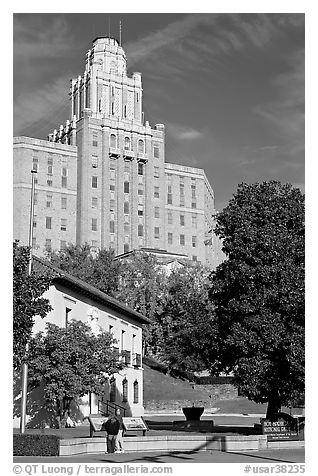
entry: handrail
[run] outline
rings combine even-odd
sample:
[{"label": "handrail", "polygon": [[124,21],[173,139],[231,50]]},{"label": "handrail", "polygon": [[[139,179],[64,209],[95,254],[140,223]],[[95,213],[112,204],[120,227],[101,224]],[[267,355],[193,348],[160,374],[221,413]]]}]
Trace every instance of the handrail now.
[{"label": "handrail", "polygon": [[[108,400],[105,402],[101,400],[99,400],[98,403],[98,412],[107,416],[111,413],[113,413],[115,414],[117,408],[121,409],[123,412],[123,416],[125,416],[126,412],[126,408],[114,402],[112,402]],[[106,410],[104,410],[100,407],[104,406],[102,405],[106,406]]]}]

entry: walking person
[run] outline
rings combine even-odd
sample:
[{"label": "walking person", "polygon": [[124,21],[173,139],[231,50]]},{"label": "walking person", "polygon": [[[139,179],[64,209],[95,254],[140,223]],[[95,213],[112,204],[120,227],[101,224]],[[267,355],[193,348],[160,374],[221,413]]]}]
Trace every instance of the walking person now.
[{"label": "walking person", "polygon": [[118,452],[124,452],[123,441],[123,422],[120,409],[118,408],[117,407],[115,414],[120,426],[119,425],[119,430],[117,434],[116,440],[115,451]]},{"label": "walking person", "polygon": [[120,425],[120,423],[118,419],[115,415],[111,415],[108,419],[103,426],[103,428],[107,433],[107,453],[115,453],[116,449],[116,439],[119,431]]}]

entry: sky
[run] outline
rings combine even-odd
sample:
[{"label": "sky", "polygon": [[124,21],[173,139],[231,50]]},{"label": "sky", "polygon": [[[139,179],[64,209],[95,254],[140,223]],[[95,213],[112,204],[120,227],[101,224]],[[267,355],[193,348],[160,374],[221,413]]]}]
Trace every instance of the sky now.
[{"label": "sky", "polygon": [[143,88],[143,106],[145,117],[153,127],[157,122],[166,124],[166,161],[204,169],[215,193],[215,208],[220,211],[228,202],[241,182],[251,183],[272,180],[291,183],[304,191],[304,84],[305,74],[304,65],[305,15],[301,13],[96,13],[14,13],[13,18],[13,114],[14,134],[46,139],[47,135],[70,117],[69,80],[83,74],[85,55],[97,35],[119,37],[119,21],[122,21],[122,45],[126,53],[129,76],[135,71],[142,72]]}]

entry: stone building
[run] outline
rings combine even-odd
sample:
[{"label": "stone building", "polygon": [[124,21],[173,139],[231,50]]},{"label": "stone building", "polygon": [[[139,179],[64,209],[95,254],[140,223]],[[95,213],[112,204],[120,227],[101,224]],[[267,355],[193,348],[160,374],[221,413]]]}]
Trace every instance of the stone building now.
[{"label": "stone building", "polygon": [[219,244],[213,235],[214,197],[213,191],[203,170],[165,162],[165,128],[163,124],[157,124],[152,128],[143,113],[143,91],[140,73],[127,74],[127,62],[125,52],[114,38],[95,38],[92,49],[87,52],[83,76],[71,80],[70,96],[71,106],[71,119],[48,136],[47,141],[22,137],[14,138],[14,184],[15,188],[14,203],[15,222],[14,237],[22,243],[27,243],[27,236],[30,194],[30,169],[36,165],[38,171],[34,237],[35,253],[42,254],[45,248],[62,249],[67,242],[88,243],[95,249],[112,247],[118,255],[142,247],[160,249],[187,255],[188,259],[214,267],[223,259]]}]

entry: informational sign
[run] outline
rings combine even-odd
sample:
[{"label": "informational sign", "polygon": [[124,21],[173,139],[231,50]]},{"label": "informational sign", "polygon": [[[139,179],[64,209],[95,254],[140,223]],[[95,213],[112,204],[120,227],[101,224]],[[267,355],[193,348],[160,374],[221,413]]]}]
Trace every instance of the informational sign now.
[{"label": "informational sign", "polygon": [[270,441],[299,440],[299,435],[297,421],[296,419],[287,420],[283,418],[279,418],[277,421],[273,421],[262,419],[262,433],[267,436],[267,440]]},{"label": "informational sign", "polygon": [[127,431],[143,431],[143,435],[144,433],[149,430],[147,425],[143,419],[142,417],[124,417],[122,418],[124,430]]},{"label": "informational sign", "polygon": [[90,423],[90,424],[94,431],[100,431],[102,430],[102,426],[106,419],[105,417],[89,415],[88,417],[87,417]]}]

